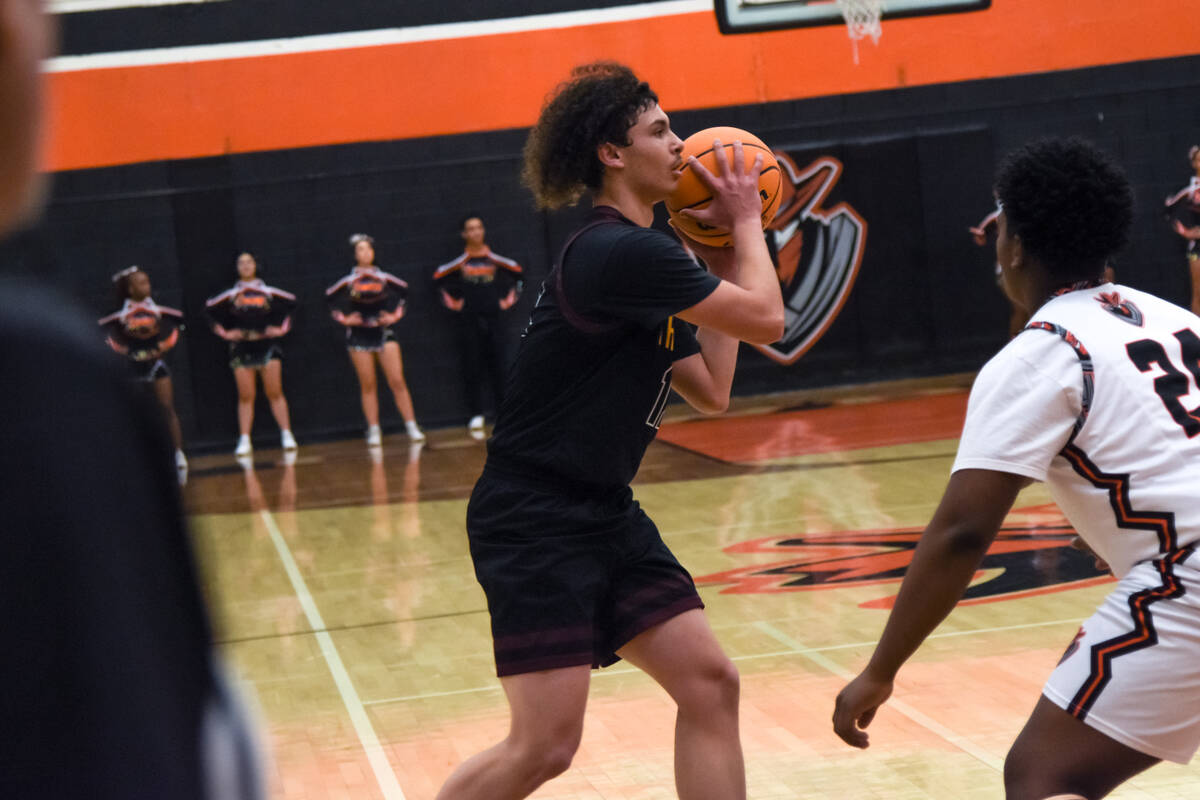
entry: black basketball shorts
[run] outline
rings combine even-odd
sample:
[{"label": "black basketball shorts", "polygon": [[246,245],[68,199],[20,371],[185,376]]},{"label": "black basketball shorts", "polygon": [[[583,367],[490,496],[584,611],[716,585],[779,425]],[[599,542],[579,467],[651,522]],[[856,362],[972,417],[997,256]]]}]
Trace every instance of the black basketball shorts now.
[{"label": "black basketball shorts", "polygon": [[467,514],[468,537],[476,575],[486,595],[490,614],[497,674],[503,676],[578,665],[607,666],[619,660],[616,651],[645,630],[703,604],[690,577],[663,542],[656,527],[625,488],[604,496],[566,491],[485,469],[473,492]]}]

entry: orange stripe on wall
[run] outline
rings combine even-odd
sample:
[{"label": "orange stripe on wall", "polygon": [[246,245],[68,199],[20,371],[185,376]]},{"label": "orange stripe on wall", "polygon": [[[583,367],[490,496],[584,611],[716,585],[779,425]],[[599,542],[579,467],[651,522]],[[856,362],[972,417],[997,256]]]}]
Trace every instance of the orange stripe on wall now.
[{"label": "orange stripe on wall", "polygon": [[49,170],[63,170],[138,162],[355,142],[376,141],[522,127],[533,123],[545,94],[577,64],[605,57],[628,63],[654,86],[668,111],[804,98],[1190,55],[1196,52],[1195,0],[1091,0],[1087,3],[1048,3],[1043,0],[996,0],[987,11],[886,21],[879,46],[859,43],[860,66],[854,66],[843,26],[721,37],[711,12],[574,28],[288,55],[48,74],[51,131],[44,159]]}]

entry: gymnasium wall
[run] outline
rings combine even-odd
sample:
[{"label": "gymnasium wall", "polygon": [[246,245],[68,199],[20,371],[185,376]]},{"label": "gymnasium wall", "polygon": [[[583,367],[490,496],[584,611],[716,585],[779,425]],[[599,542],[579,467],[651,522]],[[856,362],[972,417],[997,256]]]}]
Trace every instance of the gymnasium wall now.
[{"label": "gymnasium wall", "polygon": [[[523,136],[545,91],[576,62],[607,55],[632,63],[654,83],[681,134],[717,123],[745,127],[790,156],[799,171],[824,157],[842,165],[820,209],[850,209],[866,224],[853,284],[825,334],[791,364],[744,347],[735,392],[746,393],[975,369],[1004,342],[1008,307],[991,279],[991,254],[973,244],[965,230],[991,210],[990,179],[997,157],[1031,136],[1048,133],[1086,135],[1115,153],[1131,173],[1140,208],[1131,249],[1117,264],[1118,279],[1179,301],[1187,290],[1180,252],[1157,211],[1162,197],[1187,180],[1184,152],[1200,135],[1200,63],[1159,19],[1156,32],[1126,5],[1100,0],[1085,37],[1027,26],[1037,15],[1033,0],[996,0],[991,11],[892,23],[878,49],[866,44],[853,68],[843,30],[832,28],[719,38],[710,11],[556,29],[282,55],[115,66],[135,40],[89,38],[65,25],[64,56],[49,71],[54,123],[46,157],[56,173],[44,223],[4,248],[4,270],[50,277],[98,316],[110,309],[108,274],[133,262],[147,267],[159,302],[184,308],[190,326],[173,357],[179,410],[191,447],[228,446],[235,432],[233,387],[222,343],[206,331],[200,314],[205,298],[232,283],[234,255],[243,248],[257,254],[265,280],[301,295],[295,330],[288,338],[284,375],[297,433],[302,439],[358,431],[362,425],[354,376],[323,302],[323,289],[352,265],[346,236],[360,230],[375,235],[380,265],[410,281],[413,298],[399,332],[418,415],[425,425],[461,424],[465,417],[451,314],[438,306],[430,280],[432,269],[458,252],[457,221],[468,209],[484,217],[493,249],[526,265],[532,288],[507,318],[511,337],[518,336],[541,278],[580,212],[536,213],[516,178]],[[154,59],[176,47],[228,42],[236,28],[227,17],[202,24],[144,26]],[[350,24],[297,13],[284,35],[304,36]],[[557,13],[576,3],[528,2],[496,5],[495,14]],[[468,3],[384,4],[441,8],[435,23],[453,25]],[[166,6],[138,11],[143,22],[213,9]],[[677,7],[694,3],[592,3],[587,7]],[[713,51],[686,70],[677,53]],[[269,435],[273,427],[263,406],[255,430]],[[242,0],[210,4],[230,15]],[[399,420],[385,399],[385,423]]]}]

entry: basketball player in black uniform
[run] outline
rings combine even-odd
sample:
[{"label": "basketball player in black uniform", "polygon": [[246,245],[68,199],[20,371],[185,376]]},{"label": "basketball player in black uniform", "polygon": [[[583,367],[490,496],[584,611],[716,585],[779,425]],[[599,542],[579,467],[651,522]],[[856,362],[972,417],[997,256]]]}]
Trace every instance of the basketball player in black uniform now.
[{"label": "basketball player in black uniform", "polygon": [[473,436],[482,438],[485,421],[485,386],[490,379],[495,411],[499,411],[509,364],[509,353],[500,314],[516,305],[523,285],[523,269],[517,262],[493,252],[485,240],[485,229],[482,219],[476,215],[469,215],[462,220],[460,232],[465,244],[464,252],[453,260],[441,265],[435,270],[433,278],[439,289],[444,306],[458,316],[460,354],[470,416],[468,427]]},{"label": "basketball player in black uniform", "polygon": [[[171,461],[172,443],[151,398],[136,389],[97,339],[92,322],[60,294],[4,281],[0,283],[0,366],[7,391],[0,392],[0,516],[0,617],[9,647],[0,659],[1,712],[7,734],[0,736],[0,797],[48,800],[164,798],[175,800],[255,800],[264,796],[247,743],[246,730],[219,670]],[[37,155],[41,116],[41,66],[55,37],[41,0],[0,0],[0,237],[35,215],[38,203]]]},{"label": "basketball player in black uniform", "polygon": [[291,312],[296,306],[296,296],[266,284],[257,275],[257,262],[252,254],[243,251],[237,258],[236,267],[239,279],[231,288],[209,299],[205,306],[214,332],[229,343],[230,366],[234,373],[238,394],[239,439],[234,454],[239,457],[249,456],[252,450],[250,432],[253,424],[256,389],[256,373],[261,376],[264,390],[281,433],[281,446],[286,450],[296,450],[297,444],[291,430],[289,410],[282,386],[282,348],[279,341],[291,330]]},{"label": "basketball player in black uniform", "polygon": [[1200,146],[1192,146],[1189,151],[1189,161],[1194,173],[1187,186],[1166,200],[1166,207],[1171,219],[1173,231],[1186,241],[1186,252],[1191,285],[1191,295],[1190,306],[1193,313],[1200,314]]},{"label": "basketball player in black uniform", "polygon": [[775,342],[784,330],[782,297],[761,227],[757,183],[762,159],[747,173],[729,166],[743,163],[740,142],[715,176],[690,162],[713,189],[715,200],[695,218],[733,231],[734,247],[723,250],[691,245],[712,270],[706,272],[672,237],[650,229],[654,206],[675,188],[684,166],[681,144],[650,87],[622,65],[599,63],[577,68],[546,105],[526,144],[524,177],[542,207],[559,207],[589,191],[594,208],[586,224],[571,237],[537,301],[513,367],[484,468],[467,510],[467,530],[476,574],[489,600],[496,666],[513,715],[507,739],[466,761],[450,777],[437,797],[449,800],[522,798],[568,767],[580,740],[591,669],[625,659],[656,679],[677,703],[675,781],[680,798],[744,799],[745,779],[738,729],[739,676],[706,621],[694,586],[628,488],[673,389],[699,410],[715,413],[726,409],[740,341]]}]

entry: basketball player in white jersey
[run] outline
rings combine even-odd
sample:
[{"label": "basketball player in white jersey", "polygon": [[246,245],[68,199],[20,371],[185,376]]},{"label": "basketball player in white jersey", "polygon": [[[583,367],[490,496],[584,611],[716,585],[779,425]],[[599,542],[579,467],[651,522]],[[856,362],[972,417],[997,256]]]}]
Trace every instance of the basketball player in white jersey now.
[{"label": "basketball player in white jersey", "polygon": [[867,747],[866,727],[890,694],[897,670],[958,602],[1021,487],[1043,480],[1088,547],[1113,570],[1120,583],[1072,640],[1005,761],[1004,778],[1008,800],[1095,799],[1161,760],[1187,763],[1200,745],[1200,557],[1193,555],[1200,531],[1200,317],[1154,296],[1100,280],[1105,263],[1126,241],[1132,218],[1132,192],[1120,169],[1088,143],[1075,139],[1034,141],[1008,158],[999,170],[996,189],[1003,210],[998,219],[997,254],[1009,297],[1034,311],[1030,324],[983,368],[972,390],[958,454],[942,502],[924,533],[880,641],[866,669],[838,695],[833,721],[836,733],[853,747]]}]

